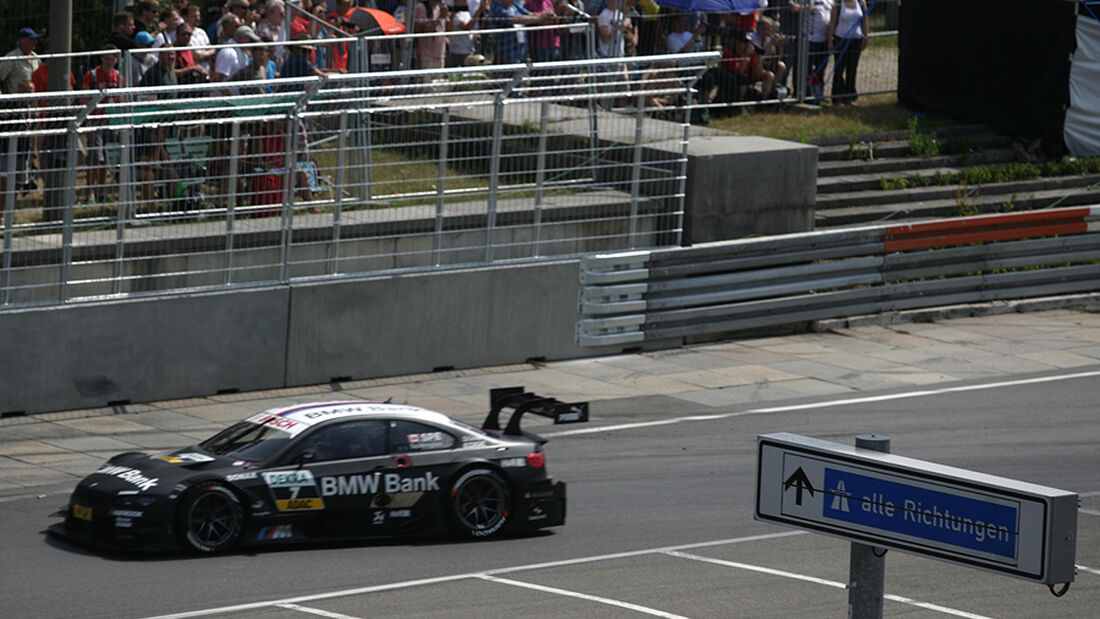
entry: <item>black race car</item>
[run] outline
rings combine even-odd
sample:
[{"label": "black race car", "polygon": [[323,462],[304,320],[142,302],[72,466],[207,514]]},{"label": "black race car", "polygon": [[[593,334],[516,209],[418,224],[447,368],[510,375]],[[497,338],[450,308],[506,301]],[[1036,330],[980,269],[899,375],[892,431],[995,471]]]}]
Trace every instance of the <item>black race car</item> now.
[{"label": "black race car", "polygon": [[[356,538],[453,532],[471,538],[484,538],[508,531],[521,531],[561,525],[565,518],[565,484],[548,476],[542,438],[521,430],[520,421],[525,412],[553,418],[555,423],[587,422],[588,403],[565,403],[514,388],[490,390],[491,409],[481,429],[432,411],[405,405],[355,401],[302,404],[264,411],[235,424],[200,444],[158,455],[133,452],[119,454],[78,484],[63,512],[64,521],[49,528],[52,533],[105,546],[150,549],[181,547],[204,553],[224,552],[239,544],[256,545],[319,538]],[[513,409],[509,422],[502,430],[499,418],[503,409]]]}]

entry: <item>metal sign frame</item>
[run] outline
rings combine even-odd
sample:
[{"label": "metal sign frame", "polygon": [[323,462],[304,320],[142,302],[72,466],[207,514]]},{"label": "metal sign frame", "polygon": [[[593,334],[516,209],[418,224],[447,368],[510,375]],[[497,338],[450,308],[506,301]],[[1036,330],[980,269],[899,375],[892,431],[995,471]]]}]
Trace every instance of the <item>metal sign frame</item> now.
[{"label": "metal sign frame", "polygon": [[900,550],[1049,585],[1073,582],[1078,498],[1077,493],[787,433],[758,435],[755,519],[814,531],[874,546]]}]

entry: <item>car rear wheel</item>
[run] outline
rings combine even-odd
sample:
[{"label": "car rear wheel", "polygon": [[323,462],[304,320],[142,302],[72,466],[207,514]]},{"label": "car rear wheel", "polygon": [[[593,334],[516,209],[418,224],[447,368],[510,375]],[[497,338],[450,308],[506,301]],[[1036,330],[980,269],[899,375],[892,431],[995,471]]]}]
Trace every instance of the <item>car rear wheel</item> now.
[{"label": "car rear wheel", "polygon": [[243,512],[237,496],[230,489],[218,484],[205,484],[200,486],[186,497],[181,506],[178,524],[182,543],[189,549],[204,553],[217,553],[224,552],[234,547],[240,539],[243,520]]},{"label": "car rear wheel", "polygon": [[511,510],[511,499],[508,485],[497,472],[486,468],[476,468],[464,472],[453,483],[450,490],[452,518],[457,532],[464,537],[483,538],[489,537],[502,531],[508,523]]}]

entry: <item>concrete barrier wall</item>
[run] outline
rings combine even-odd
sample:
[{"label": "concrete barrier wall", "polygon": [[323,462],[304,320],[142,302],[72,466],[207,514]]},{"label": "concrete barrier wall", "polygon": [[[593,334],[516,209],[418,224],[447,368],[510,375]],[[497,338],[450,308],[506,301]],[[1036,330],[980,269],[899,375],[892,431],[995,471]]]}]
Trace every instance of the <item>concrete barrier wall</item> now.
[{"label": "concrete barrier wall", "polygon": [[593,350],[574,347],[574,330],[578,315],[579,260],[372,278],[54,308],[0,314],[0,327],[6,335],[0,355],[5,370],[0,376],[0,415],[99,407],[223,392],[259,390],[353,379],[522,362],[532,358],[559,359],[593,354]]},{"label": "concrete barrier wall", "polygon": [[271,288],[54,307],[0,313],[0,414],[101,407],[113,404],[180,398],[223,391],[277,388],[284,384],[285,361],[290,292],[288,287]]},{"label": "concrete barrier wall", "polygon": [[293,286],[287,361],[288,384],[320,384],[336,378],[359,378],[425,372],[441,368],[463,368],[522,362],[530,358],[562,359],[588,354],[574,345],[574,331],[578,314],[579,260],[557,262],[434,273]]},{"label": "concrete barrier wall", "polygon": [[[0,415],[98,407],[212,394],[324,383],[334,379],[356,379],[519,362],[532,358],[561,359],[621,352],[619,348],[577,348],[573,342],[578,315],[579,259],[396,275],[107,302],[0,311]],[[756,138],[723,137],[692,144],[687,189],[685,237],[697,242],[812,229],[816,164],[816,147]],[[647,342],[646,347],[676,346],[679,340]]]}]

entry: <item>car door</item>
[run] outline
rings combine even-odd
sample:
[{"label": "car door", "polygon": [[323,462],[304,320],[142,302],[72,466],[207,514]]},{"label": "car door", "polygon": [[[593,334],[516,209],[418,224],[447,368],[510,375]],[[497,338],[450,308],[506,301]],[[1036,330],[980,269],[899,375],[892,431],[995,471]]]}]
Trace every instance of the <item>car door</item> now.
[{"label": "car door", "polygon": [[386,442],[387,422],[382,419],[356,419],[327,424],[304,435],[290,451],[281,458],[282,465],[276,470],[264,472],[263,477],[273,495],[279,513],[313,512],[317,516],[314,534],[343,537],[369,534],[374,518],[371,505],[376,495],[383,490],[386,473],[395,467],[389,456]]},{"label": "car door", "polygon": [[455,450],[459,442],[453,434],[437,426],[412,420],[393,419],[388,422],[388,450],[396,469],[387,479],[386,493],[376,498],[375,505],[386,509],[385,519],[392,530],[427,528],[445,523],[447,472],[456,464]]}]

